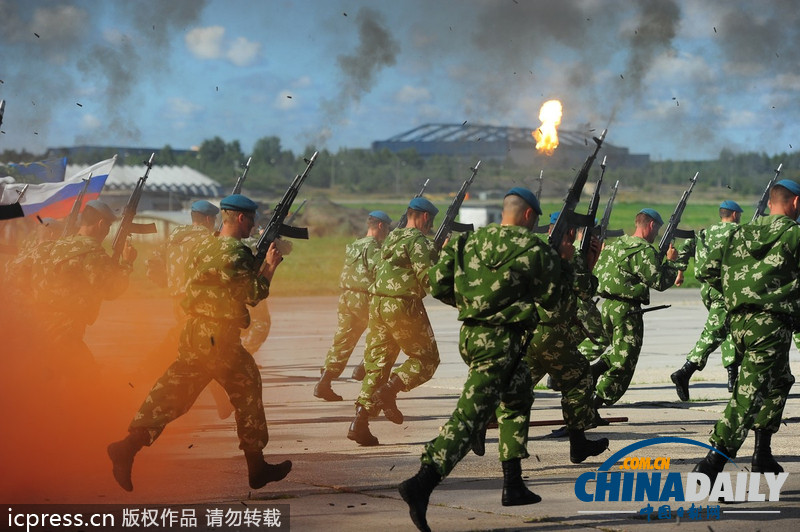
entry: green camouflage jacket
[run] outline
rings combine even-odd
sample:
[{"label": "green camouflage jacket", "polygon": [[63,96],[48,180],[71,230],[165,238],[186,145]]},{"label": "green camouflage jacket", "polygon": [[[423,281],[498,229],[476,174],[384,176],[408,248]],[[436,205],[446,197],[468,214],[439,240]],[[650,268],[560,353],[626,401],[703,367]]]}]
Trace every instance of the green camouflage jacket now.
[{"label": "green camouflage jacket", "polygon": [[[201,225],[190,225],[180,225],[172,231],[163,245],[157,248],[147,262],[149,268],[163,268],[170,295],[174,297],[183,297],[185,290],[185,266],[191,251],[203,238],[212,233],[209,229]],[[156,272],[148,272],[152,277]]]},{"label": "green camouflage jacket", "polygon": [[430,269],[431,292],[434,297],[458,308],[458,320],[475,320],[498,325],[518,323],[532,329],[539,320],[537,308],[541,304],[543,314],[559,311],[564,295],[563,279],[570,268],[541,238],[522,227],[491,224],[470,233],[461,233],[443,248],[439,262]]},{"label": "green camouflage jacket", "polygon": [[428,270],[437,261],[437,254],[432,241],[416,228],[399,228],[390,232],[385,241],[381,250],[380,259],[375,271],[375,281],[370,287],[369,292],[374,295],[397,297],[410,297],[423,298],[430,289],[430,283],[428,277]]},{"label": "green camouflage jacket", "polygon": [[[699,268],[703,266],[708,259],[709,250],[717,247],[719,243],[727,239],[736,228],[738,224],[730,222],[720,222],[697,232],[695,255],[695,272]],[[701,298],[708,309],[712,303],[723,301],[723,297],[721,292],[709,284],[704,282],[701,287]]]},{"label": "green camouflage jacket", "polygon": [[649,304],[651,287],[661,292],[673,285],[679,269],[685,269],[685,264],[666,260],[659,265],[656,258],[656,248],[641,237],[624,235],[606,244],[594,269],[599,282],[598,294],[606,298],[621,299],[642,304]]},{"label": "green camouflage jacket", "polygon": [[731,230],[726,238],[720,238],[713,247],[709,248],[706,259],[697,268],[697,277],[722,292],[729,312],[751,309],[789,315],[796,318],[800,316],[800,227],[794,220],[782,215],[772,215],[759,218],[754,223],[738,226]]},{"label": "green camouflage jacket", "polygon": [[102,301],[120,296],[128,286],[129,274],[132,268],[128,265],[117,265],[99,243],[90,236],[74,235],[52,243],[49,248],[48,256],[38,261],[33,268],[33,290],[36,303],[49,311],[62,315],[77,326],[91,325],[97,318]]},{"label": "green camouflage jacket", "polygon": [[250,324],[250,317],[247,305],[253,306],[269,294],[269,283],[267,279],[256,272],[254,255],[248,246],[240,240],[232,237],[216,237],[210,234],[195,246],[186,264],[186,296],[181,303],[187,314],[221,320],[234,320],[242,329]]},{"label": "green camouflage jacket", "polygon": [[367,292],[370,286],[375,281],[375,272],[380,256],[381,245],[373,236],[367,236],[347,245],[345,253],[344,266],[340,276],[339,287],[343,290],[348,290],[362,292]]}]

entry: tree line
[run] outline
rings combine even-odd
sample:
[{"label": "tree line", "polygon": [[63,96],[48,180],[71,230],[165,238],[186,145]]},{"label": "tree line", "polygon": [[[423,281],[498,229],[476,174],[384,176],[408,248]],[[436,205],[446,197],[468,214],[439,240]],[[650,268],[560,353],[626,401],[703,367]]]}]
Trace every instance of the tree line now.
[{"label": "tree line", "polygon": [[[339,194],[370,194],[388,196],[404,196],[416,192],[426,179],[431,179],[427,190],[431,193],[451,193],[457,190],[477,160],[459,156],[422,157],[413,149],[395,153],[386,149],[380,150],[343,148],[334,153],[321,148],[314,170],[306,182],[306,186],[334,191]],[[759,194],[779,163],[783,163],[782,177],[800,177],[800,152],[771,155],[753,152],[737,153],[724,149],[716,160],[696,161],[652,161],[643,168],[609,168],[606,177],[609,182],[618,179],[626,187],[656,192],[661,185],[684,185],[696,171],[702,175],[695,190],[716,189],[732,190],[739,194]],[[318,150],[308,145],[299,155],[283,148],[279,137],[269,136],[257,140],[251,153],[245,154],[238,140],[227,142],[219,137],[206,140],[195,150],[176,150],[167,144],[156,153],[155,165],[186,165],[215,179],[224,187],[233,186],[248,157],[252,157],[246,189],[266,194],[279,193],[304,166],[303,158]],[[539,170],[516,164],[510,160],[482,160],[477,189],[502,191],[512,186],[524,185],[535,190]],[[127,155],[114,148],[99,148],[71,154],[69,164],[88,165],[117,154],[119,164],[141,164],[141,154]],[[571,168],[547,169],[544,181],[563,185],[557,188],[561,195],[583,161],[574,161]],[[60,155],[57,150],[38,155],[23,151],[5,150],[0,159],[9,162],[30,162]]]}]

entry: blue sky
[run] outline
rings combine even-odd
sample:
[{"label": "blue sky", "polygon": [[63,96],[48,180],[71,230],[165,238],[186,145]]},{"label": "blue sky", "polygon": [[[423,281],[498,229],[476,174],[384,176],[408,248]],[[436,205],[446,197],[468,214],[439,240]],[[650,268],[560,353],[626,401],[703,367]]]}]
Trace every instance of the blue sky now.
[{"label": "blue sky", "polygon": [[361,148],[427,122],[464,123],[537,127],[540,104],[554,97],[564,102],[563,129],[609,128],[608,142],[657,159],[716,159],[721,149],[764,151],[769,155],[790,151],[799,145],[800,13],[793,1],[561,0],[405,0],[401,1],[277,0],[126,0],[84,1],[0,0],[0,98],[7,101],[0,148],[42,152],[45,148],[81,144],[190,148],[213,136],[240,141],[246,154],[261,136],[280,136],[284,147],[299,153],[308,145],[327,149]]}]

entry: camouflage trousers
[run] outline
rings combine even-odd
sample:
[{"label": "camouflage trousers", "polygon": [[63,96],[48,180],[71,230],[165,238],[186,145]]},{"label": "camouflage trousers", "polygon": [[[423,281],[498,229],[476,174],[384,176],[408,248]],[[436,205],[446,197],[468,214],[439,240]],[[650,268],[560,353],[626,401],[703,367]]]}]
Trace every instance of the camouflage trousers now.
[{"label": "camouflage trousers", "polygon": [[735,362],[735,350],[729,336],[729,329],[726,322],[727,312],[724,302],[715,300],[710,304],[708,316],[700,336],[694,347],[687,356],[686,360],[697,365],[700,372],[704,369],[711,353],[721,346],[723,367],[727,367]]},{"label": "camouflage trousers", "polygon": [[250,309],[250,325],[241,332],[242,344],[247,351],[252,355],[256,353],[267,339],[271,328],[271,317],[266,298]]},{"label": "camouflage trousers", "polygon": [[331,346],[327,354],[323,368],[335,378],[341,375],[355,347],[368,325],[369,319],[369,303],[370,297],[368,293],[348,290],[344,290],[341,294],[338,301],[338,326]]},{"label": "camouflage trousers", "polygon": [[[599,377],[594,393],[608,405],[613,405],[624,395],[633,377],[642,346],[644,327],[641,313],[628,314],[632,311],[639,310],[639,305],[617,300],[605,299],[601,309],[603,329],[601,335],[595,338],[596,342],[584,341],[579,347],[580,352],[589,359],[603,358],[609,369]],[[610,347],[609,353],[604,352]]]},{"label": "camouflage trousers", "polygon": [[732,342],[741,361],[738,379],[722,417],[715,425],[709,441],[722,445],[735,456],[751,428],[765,430],[773,434],[779,429],[786,400],[794,381],[789,365],[789,354],[792,336],[791,328],[773,314],[759,313],[736,313],[729,316]]},{"label": "camouflage trousers", "polygon": [[240,339],[241,329],[232,322],[189,316],[181,334],[178,357],[154,385],[130,424],[129,431],[146,431],[149,435],[149,446],[156,440],[168,423],[176,419],[188,411],[202,391],[212,379],[223,386],[235,410],[235,417],[241,449],[245,451],[261,451],[268,443],[268,432],[262,400],[262,387],[260,373],[252,356],[242,347]]},{"label": "camouflage trousers", "polygon": [[408,391],[430,380],[440,362],[439,354],[433,331],[422,300],[417,298],[401,298],[378,296],[372,295],[370,299],[369,314],[369,330],[367,335],[364,359],[366,372],[356,404],[364,406],[371,415],[378,415],[372,397],[373,393],[389,379],[392,368],[401,350],[408,356],[407,360],[393,371],[403,383],[403,391]]},{"label": "camouflage trousers", "polygon": [[598,338],[603,336],[603,331],[602,316],[600,310],[592,298],[585,300],[577,298],[577,318],[585,330],[584,332],[589,334],[590,338]]},{"label": "camouflage trousers", "polygon": [[528,457],[527,446],[530,412],[533,400],[529,371],[522,355],[524,331],[503,326],[463,325],[460,330],[460,355],[468,366],[468,375],[456,407],[450,418],[442,427],[438,436],[426,444],[421,459],[421,463],[433,465],[443,477],[448,475],[462,458],[470,451],[472,439],[483,436],[485,428],[495,413],[499,428],[499,461]]},{"label": "camouflage trousers", "polygon": [[566,324],[551,326],[540,323],[536,328],[525,357],[531,373],[531,384],[535,386],[547,373],[551,375],[562,395],[561,402],[563,416],[568,429],[586,429],[596,421],[592,403],[593,391],[593,383],[588,360],[577,350],[578,338],[584,334],[576,335],[574,328]]}]

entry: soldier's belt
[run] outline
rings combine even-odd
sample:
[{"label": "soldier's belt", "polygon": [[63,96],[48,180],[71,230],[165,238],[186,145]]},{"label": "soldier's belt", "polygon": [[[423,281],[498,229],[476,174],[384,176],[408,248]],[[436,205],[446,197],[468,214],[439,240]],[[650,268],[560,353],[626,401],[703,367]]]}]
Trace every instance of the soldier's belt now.
[{"label": "soldier's belt", "polygon": [[636,306],[640,306],[647,303],[643,301],[639,301],[615,295],[608,295],[602,294],[603,298],[611,300],[625,303]]}]

